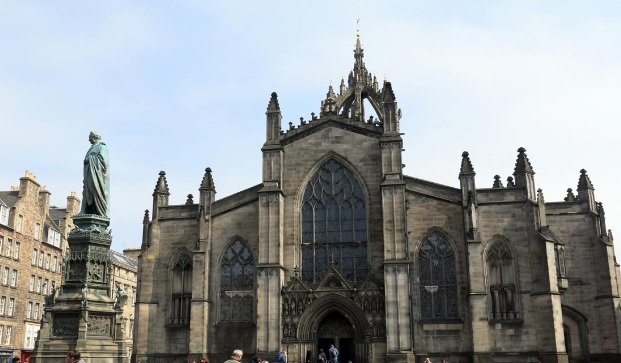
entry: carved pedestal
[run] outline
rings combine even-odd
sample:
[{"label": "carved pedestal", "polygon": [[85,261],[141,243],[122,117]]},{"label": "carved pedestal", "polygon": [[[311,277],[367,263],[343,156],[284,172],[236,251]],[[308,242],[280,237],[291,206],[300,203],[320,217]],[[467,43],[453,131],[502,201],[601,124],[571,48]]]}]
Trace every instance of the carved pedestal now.
[{"label": "carved pedestal", "polygon": [[32,357],[34,362],[57,363],[64,363],[66,354],[69,350],[77,348],[88,363],[128,363],[129,359],[123,337],[124,321],[122,317],[123,301],[113,299],[111,281],[112,267],[109,248],[113,238],[108,230],[109,220],[96,215],[79,215],[73,218],[77,227],[69,233],[68,239],[70,250],[65,257],[62,286],[59,294],[46,297],[45,313]]}]

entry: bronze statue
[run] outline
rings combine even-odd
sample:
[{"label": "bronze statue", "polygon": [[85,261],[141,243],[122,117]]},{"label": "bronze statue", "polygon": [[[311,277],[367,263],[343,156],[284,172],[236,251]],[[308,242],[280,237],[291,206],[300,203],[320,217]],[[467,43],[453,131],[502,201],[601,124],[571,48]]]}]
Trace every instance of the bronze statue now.
[{"label": "bronze statue", "polygon": [[92,145],[87,152],[85,157],[84,164],[83,195],[81,210],[81,214],[92,214],[104,217],[109,219],[109,212],[108,208],[110,191],[109,180],[109,160],[107,147],[105,143],[101,141],[101,136],[91,130],[89,136],[89,140]]}]

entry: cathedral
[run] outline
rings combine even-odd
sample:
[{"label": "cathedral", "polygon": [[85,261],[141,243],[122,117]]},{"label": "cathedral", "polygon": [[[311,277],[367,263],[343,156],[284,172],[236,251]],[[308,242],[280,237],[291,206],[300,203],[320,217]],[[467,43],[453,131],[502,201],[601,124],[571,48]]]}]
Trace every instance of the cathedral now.
[{"label": "cathedral", "polygon": [[475,167],[467,152],[462,153],[458,187],[447,186],[403,174],[401,116],[390,81],[380,82],[367,70],[359,37],[355,44],[353,69],[336,90],[330,86],[319,113],[283,128],[277,93],[272,93],[267,106],[265,141],[262,148],[262,178],[256,185],[216,200],[217,173],[207,167],[195,199],[191,194],[184,205],[171,205],[165,171],[160,172],[155,186],[152,209],[145,211],[135,318],[134,360],[144,363],[197,361],[203,355],[215,363],[225,361],[234,349],[243,349],[245,363],[256,355],[273,362],[279,350],[287,350],[290,363],[316,363],[320,348],[326,353],[332,343],[340,350],[339,363],[421,363],[425,360],[457,362],[621,362],[621,313],[619,267],[615,260],[612,233],[606,229],[603,206],[595,198],[594,187],[585,170],[576,171],[577,189],[568,191],[563,201],[546,202],[535,181],[535,172],[524,148],[518,148],[513,176],[503,182],[497,176],[492,187],[477,187]]}]

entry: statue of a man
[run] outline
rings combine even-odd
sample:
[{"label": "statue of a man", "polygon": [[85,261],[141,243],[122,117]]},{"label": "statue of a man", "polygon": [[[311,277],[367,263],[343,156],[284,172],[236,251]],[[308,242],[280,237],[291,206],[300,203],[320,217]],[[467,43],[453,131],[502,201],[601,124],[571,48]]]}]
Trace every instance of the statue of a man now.
[{"label": "statue of a man", "polygon": [[109,180],[109,160],[107,147],[105,143],[101,141],[101,136],[91,130],[89,136],[89,140],[92,145],[87,152],[84,161],[83,197],[81,208],[81,214],[93,214],[108,218],[108,207],[110,191]]}]

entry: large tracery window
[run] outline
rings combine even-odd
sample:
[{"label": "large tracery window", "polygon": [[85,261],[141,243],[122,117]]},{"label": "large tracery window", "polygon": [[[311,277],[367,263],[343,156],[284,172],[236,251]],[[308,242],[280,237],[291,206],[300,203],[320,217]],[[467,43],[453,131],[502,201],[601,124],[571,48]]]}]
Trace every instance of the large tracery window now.
[{"label": "large tracery window", "polygon": [[494,241],[487,254],[488,274],[491,319],[494,321],[503,320],[514,320],[519,319],[519,315],[517,307],[517,286],[515,276],[514,260],[510,249],[507,242],[502,240]]},{"label": "large tracery window", "polygon": [[301,207],[302,223],[302,276],[306,281],[316,282],[330,261],[334,261],[345,276],[353,281],[357,281],[366,277],[368,269],[367,260],[367,208],[362,186],[353,173],[336,160],[331,159],[324,163],[310,180],[305,190]]},{"label": "large tracery window", "polygon": [[222,257],[221,268],[220,301],[220,319],[223,321],[253,321],[254,313],[254,287],[255,265],[254,259],[252,254],[248,247],[241,241],[237,239],[229,246]]},{"label": "large tracery window", "polygon": [[440,232],[433,232],[424,239],[419,250],[418,260],[420,281],[421,317],[424,320],[450,320],[458,318],[457,273],[456,269],[455,254],[448,240]]},{"label": "large tracery window", "polygon": [[172,297],[170,319],[170,324],[185,326],[189,325],[192,293],[192,270],[191,257],[185,254],[181,254],[173,266],[172,273]]}]

